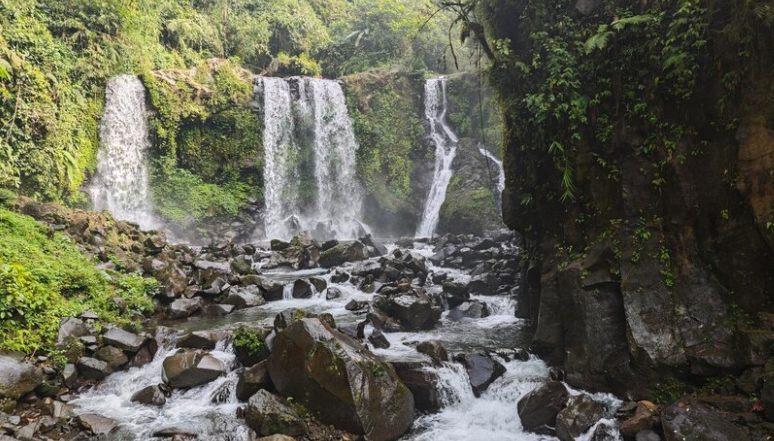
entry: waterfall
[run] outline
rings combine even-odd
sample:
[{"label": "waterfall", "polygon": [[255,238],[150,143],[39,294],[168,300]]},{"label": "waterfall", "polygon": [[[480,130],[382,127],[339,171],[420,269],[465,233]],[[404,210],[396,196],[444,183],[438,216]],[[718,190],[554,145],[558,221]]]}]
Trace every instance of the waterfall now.
[{"label": "waterfall", "polygon": [[89,189],[94,211],[108,210],[115,218],[138,223],[145,230],[157,228],[157,222],[152,213],[152,206],[148,182],[148,169],[144,153],[150,146],[147,122],[146,94],[144,86],[137,77],[130,75],[121,75],[110,80],[106,89],[105,107],[99,130],[101,147],[98,153],[96,171]]},{"label": "waterfall", "polygon": [[498,208],[501,212],[501,200],[502,194],[505,188],[505,175],[503,166],[502,161],[498,160],[495,156],[484,147],[478,149],[482,155],[489,160],[493,162],[497,165],[498,171],[498,181],[496,186],[497,192],[497,197],[496,199]]},{"label": "waterfall", "polygon": [[[359,237],[370,231],[360,220],[363,201],[362,191],[356,177],[356,152],[358,148],[342,88],[338,81],[298,77],[284,79],[263,77],[259,80],[256,88],[258,108],[263,112],[263,141],[265,153],[264,186],[266,205],[264,216],[265,237],[286,239],[296,233],[304,232],[318,239],[350,239]],[[311,168],[304,165],[311,160]]]},{"label": "waterfall", "polygon": [[429,124],[430,132],[430,137],[435,146],[435,159],[433,181],[425,205],[420,223],[416,233],[416,237],[431,237],[434,233],[438,223],[441,208],[445,200],[447,188],[453,174],[451,166],[456,154],[458,139],[445,120],[448,106],[446,94],[446,79],[441,77],[427,80],[425,86],[425,116]]}]

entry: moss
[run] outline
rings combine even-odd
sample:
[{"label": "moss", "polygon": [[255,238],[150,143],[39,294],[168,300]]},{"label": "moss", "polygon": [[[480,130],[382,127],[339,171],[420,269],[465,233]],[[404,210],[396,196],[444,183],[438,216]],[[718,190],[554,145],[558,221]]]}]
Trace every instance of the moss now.
[{"label": "moss", "polygon": [[156,206],[166,218],[180,224],[212,217],[233,218],[246,204],[248,197],[260,198],[261,139],[258,120],[251,110],[252,86],[249,73],[236,67],[230,61],[212,60],[193,69],[147,72],[141,76],[147,89],[154,112],[149,122],[155,134],[155,162],[151,184]]},{"label": "moss", "polygon": [[357,156],[357,173],[367,192],[376,199],[381,207],[387,211],[395,213],[408,208],[411,190],[414,161],[428,159],[432,154],[421,142],[425,132],[421,123],[423,115],[422,89],[424,80],[421,75],[395,71],[384,71],[380,70],[345,77],[349,110],[360,147]]},{"label": "moss", "polygon": [[470,233],[481,234],[488,230],[498,227],[500,218],[494,200],[494,196],[491,189],[475,185],[466,185],[459,176],[454,176],[447,189],[445,202],[441,209],[439,226],[442,230],[454,233]]},{"label": "moss", "polygon": [[158,292],[158,282],[132,274],[128,275],[100,270],[92,260],[84,255],[70,239],[61,233],[54,233],[31,218],[0,208],[0,307],[0,348],[28,352],[39,351],[52,352],[61,318],[76,315],[85,310],[96,312],[103,319],[121,326],[129,323],[128,315],[121,314],[113,299],[116,295],[125,298],[128,309],[148,313],[154,308],[150,297]]},{"label": "moss", "polygon": [[461,73],[448,76],[447,84],[447,99],[449,106],[447,117],[459,138],[469,138],[485,141],[487,146],[499,156],[499,152],[502,142],[503,123],[498,105],[493,99],[492,92],[484,80],[479,75],[472,73]]},{"label": "moss", "polygon": [[238,358],[245,364],[254,364],[267,359],[269,355],[269,350],[265,342],[266,333],[262,330],[249,328],[242,326],[235,331],[233,345]]}]

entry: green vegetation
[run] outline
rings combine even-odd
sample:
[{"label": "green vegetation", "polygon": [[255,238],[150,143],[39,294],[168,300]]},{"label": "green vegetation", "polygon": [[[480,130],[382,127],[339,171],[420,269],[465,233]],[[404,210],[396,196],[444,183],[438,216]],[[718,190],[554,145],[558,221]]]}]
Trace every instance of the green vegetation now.
[{"label": "green vegetation", "polygon": [[51,232],[31,218],[0,208],[0,276],[0,348],[30,352],[40,351],[51,352],[56,339],[61,317],[72,316],[86,310],[96,312],[104,320],[121,325],[129,324],[129,314],[121,313],[113,298],[118,296],[124,299],[128,310],[145,313],[153,311],[151,296],[158,291],[158,283],[153,279],[146,279],[134,274],[120,274],[98,269],[94,262],[81,253],[73,242],[63,234]]},{"label": "green vegetation", "polygon": [[440,212],[440,225],[451,232],[456,233],[468,233],[481,234],[499,226],[498,222],[500,217],[495,205],[492,189],[474,184],[463,182],[459,176],[454,176],[451,180],[446,193],[446,200]]},{"label": "green vegetation", "polygon": [[253,329],[241,326],[234,333],[233,347],[239,359],[243,361],[249,361],[249,364],[255,364],[268,358],[270,352],[265,343],[266,333],[261,330]]},{"label": "green vegetation", "polygon": [[421,123],[423,116],[422,92],[424,83],[424,77],[395,71],[377,71],[362,75],[346,77],[349,113],[353,120],[356,137],[360,145],[357,155],[358,177],[368,193],[372,195],[386,211],[395,212],[407,209],[411,186],[414,161],[431,157],[432,153],[421,144],[425,131]]},{"label": "green vegetation", "polygon": [[[248,118],[250,85],[243,67],[255,72],[336,76],[386,66],[414,70],[434,69],[444,57],[449,14],[436,14],[431,22],[425,22],[437,10],[431,0],[328,0],[197,0],[189,3],[176,0],[0,0],[0,188],[10,188],[37,199],[79,204],[86,200],[78,189],[94,168],[98,144],[98,121],[102,111],[105,84],[110,77],[123,73],[142,73],[158,115],[155,126],[160,157],[153,177],[161,213],[179,222],[184,211],[195,217],[231,213],[231,206],[244,204],[244,191],[234,191],[235,180],[253,177],[246,184],[259,189],[253,171],[261,166],[254,118]],[[176,168],[186,170],[201,179],[201,184],[190,179],[197,202],[181,201],[182,194],[170,194],[171,179],[182,179]],[[185,81],[168,83],[150,72],[162,69],[188,77]],[[393,176],[395,187],[405,191],[405,176]],[[225,206],[218,203],[224,193],[235,193]],[[213,67],[212,58],[230,61]]]},{"label": "green vegetation", "polygon": [[481,76],[473,73],[461,73],[449,76],[447,83],[447,99],[450,107],[447,117],[459,138],[470,138],[486,142],[486,146],[495,156],[500,157],[500,148],[502,144],[502,133],[503,129],[502,120],[498,106],[494,102],[491,90]]},{"label": "green vegetation", "polygon": [[142,77],[155,112],[149,121],[156,134],[154,170],[152,184],[156,206],[167,219],[183,224],[189,221],[222,215],[234,216],[245,204],[252,188],[258,187],[260,161],[260,139],[257,119],[251,110],[252,88],[249,72],[238,68],[228,61],[209,61],[189,70],[169,70],[145,73]]}]

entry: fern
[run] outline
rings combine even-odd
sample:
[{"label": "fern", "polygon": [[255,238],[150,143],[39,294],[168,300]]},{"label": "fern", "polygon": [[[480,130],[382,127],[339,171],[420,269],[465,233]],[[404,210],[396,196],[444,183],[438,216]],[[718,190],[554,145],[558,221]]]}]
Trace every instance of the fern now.
[{"label": "fern", "polygon": [[613,32],[609,30],[608,25],[600,25],[596,34],[592,36],[585,42],[584,47],[586,53],[588,54],[596,50],[601,50],[606,47]]}]

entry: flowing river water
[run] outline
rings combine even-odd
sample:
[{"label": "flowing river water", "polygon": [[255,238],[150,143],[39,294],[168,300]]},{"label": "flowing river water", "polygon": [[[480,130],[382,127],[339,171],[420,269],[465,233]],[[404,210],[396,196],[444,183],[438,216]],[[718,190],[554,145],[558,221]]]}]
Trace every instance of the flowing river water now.
[{"label": "flowing river water", "polygon": [[[342,292],[338,299],[326,300],[324,292],[316,293],[309,299],[285,299],[238,311],[223,317],[196,317],[170,324],[174,332],[163,342],[153,361],[145,366],[114,374],[73,401],[78,413],[96,413],[113,419],[121,424],[114,440],[153,440],[153,434],[163,430],[197,434],[199,440],[249,440],[249,430],[242,420],[236,417],[238,408],[245,405],[237,400],[235,391],[237,362],[228,341],[221,341],[211,354],[225,363],[229,373],[208,384],[187,390],[175,390],[162,408],[130,402],[131,395],[143,387],[160,383],[162,379],[162,362],[173,350],[176,337],[192,331],[209,330],[232,330],[242,325],[270,325],[278,313],[290,308],[301,308],[311,312],[326,312],[333,315],[339,327],[356,324],[364,319],[364,314],[348,311],[344,306],[351,300],[370,301],[375,295],[365,293],[349,283],[330,283],[332,271],[308,270],[289,272],[264,272],[265,276],[290,284],[299,277],[319,276],[326,279],[331,287],[337,288]],[[516,410],[518,399],[548,378],[548,367],[541,361],[534,357],[524,361],[500,359],[508,371],[493,383],[479,398],[474,395],[465,369],[457,362],[444,362],[440,366],[426,365],[437,376],[441,408],[437,413],[417,414],[413,427],[401,440],[406,441],[452,441],[459,440],[526,441],[552,438],[523,431]],[[387,361],[430,360],[415,349],[416,342],[438,340],[451,353],[470,351],[506,352],[526,345],[522,321],[514,317],[514,301],[507,295],[473,296],[473,300],[485,303],[491,314],[485,318],[453,320],[446,311],[434,330],[416,332],[384,333],[391,345],[388,349],[373,349],[374,353]],[[470,277],[468,272],[449,268],[433,267],[428,260],[429,269],[435,272],[445,272],[452,279],[466,283]],[[433,255],[433,250],[426,245],[417,244],[413,252],[426,256]],[[353,266],[375,264],[375,259],[357,264],[347,264],[335,270],[342,271],[352,270]],[[601,395],[594,397],[614,409],[615,403],[612,397]],[[367,336],[373,331],[369,324],[365,331]],[[429,291],[441,288],[430,286]]]}]

